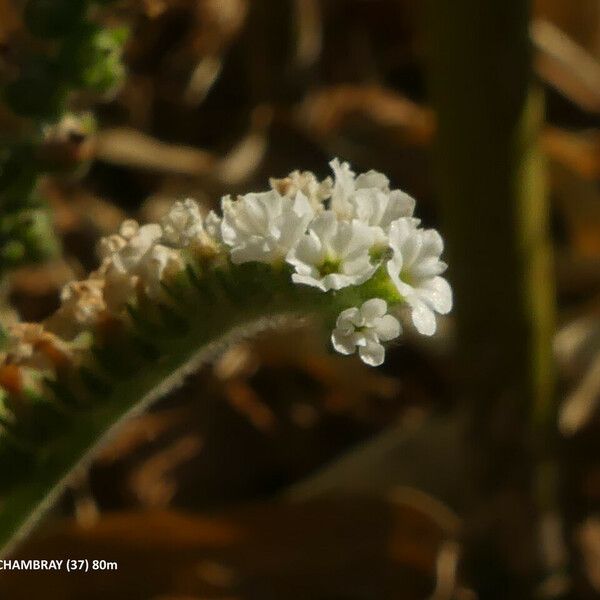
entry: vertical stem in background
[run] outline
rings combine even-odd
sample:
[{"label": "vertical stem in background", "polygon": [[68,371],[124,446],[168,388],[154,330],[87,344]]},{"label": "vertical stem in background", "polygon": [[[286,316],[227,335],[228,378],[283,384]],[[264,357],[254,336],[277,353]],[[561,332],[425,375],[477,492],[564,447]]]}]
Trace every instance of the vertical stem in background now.
[{"label": "vertical stem in background", "polygon": [[530,6],[526,0],[428,0],[426,16],[431,92],[439,123],[435,166],[454,289],[461,372],[458,386],[466,405],[470,504],[467,525],[466,565],[470,579],[484,598],[526,597],[537,571],[537,534],[539,502],[537,480],[551,428],[552,406],[551,338],[553,326],[553,292],[544,169],[537,142],[543,111],[543,99],[531,84],[531,53],[528,32]]}]

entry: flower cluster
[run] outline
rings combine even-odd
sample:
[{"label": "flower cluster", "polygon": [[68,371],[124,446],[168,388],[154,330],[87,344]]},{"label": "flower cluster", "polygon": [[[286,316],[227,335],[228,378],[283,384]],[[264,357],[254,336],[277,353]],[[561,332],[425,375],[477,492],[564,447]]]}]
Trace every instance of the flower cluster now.
[{"label": "flower cluster", "polygon": [[127,219],[117,233],[99,241],[100,266],[83,281],[71,282],[62,291],[60,308],[41,324],[16,323],[0,329],[0,464],[7,467],[7,505],[0,515],[8,532],[29,509],[35,497],[23,500],[22,487],[27,481],[59,479],[73,467],[87,441],[88,445],[136,406],[143,406],[177,386],[225,343],[276,326],[293,316],[309,314],[329,327],[332,347],[343,355],[356,353],[365,364],[378,367],[384,360],[386,344],[400,336],[407,313],[418,331],[428,336],[435,332],[437,315],[449,312],[452,304],[451,288],[442,276],[446,266],[440,259],[444,244],[436,231],[423,229],[413,215],[414,200],[402,192],[391,189],[387,178],[374,170],[355,176],[348,164],[333,160],[333,177],[320,180],[312,173],[295,171],[285,178],[271,180],[271,190],[222,199],[222,214],[203,215],[199,204],[189,199],[175,203],[159,223],[142,224]]},{"label": "flower cluster", "polygon": [[413,217],[415,201],[403,191],[390,189],[389,179],[375,170],[355,176],[348,164],[335,159],[330,163],[335,177],[319,182],[312,173],[293,172],[287,179],[271,180],[272,189],[267,192],[223,199],[222,243],[229,247],[232,261],[237,264],[256,261],[275,265],[285,262],[293,268],[292,281],[299,285],[311,286],[328,293],[359,285],[368,293],[368,282],[377,278],[386,297],[369,299],[360,307],[349,307],[340,314],[332,339],[335,349],[346,354],[358,347],[361,358],[368,364],[377,365],[383,362],[384,350],[379,341],[387,341],[400,335],[400,325],[395,316],[386,314],[389,303],[397,314],[402,307],[408,307],[415,327],[420,334],[431,335],[436,331],[436,313],[447,314],[452,306],[452,293],[447,281],[441,277],[447,266],[440,258],[444,243],[437,231],[420,228],[420,220]]},{"label": "flower cluster", "polygon": [[[327,303],[332,309],[332,346],[341,354],[357,353],[369,365],[380,365],[384,358],[384,343],[397,338],[401,332],[400,318],[408,312],[417,331],[430,336],[436,331],[436,314],[448,314],[452,305],[452,292],[442,275],[447,265],[440,259],[443,249],[442,239],[436,231],[424,229],[413,215],[415,201],[407,194],[390,188],[389,180],[381,173],[371,171],[356,176],[347,163],[331,162],[334,177],[319,181],[313,173],[296,171],[283,179],[271,179],[271,190],[222,199],[222,217],[212,212],[204,217],[197,202],[189,199],[175,203],[160,223],[140,225],[134,220],[125,221],[117,234],[101,239],[98,249],[102,264],[87,280],[70,283],[63,289],[60,309],[44,323],[44,331],[73,346],[72,353],[78,353],[80,335],[107,319],[128,319],[127,307],[145,300],[163,303],[168,285],[192,264],[199,265],[208,272],[215,267],[233,270],[247,263],[262,263],[270,266],[273,273],[285,274],[293,283],[316,296],[326,294]],[[7,349],[9,360],[32,364],[40,347],[47,354],[48,343],[22,346],[16,334],[15,350]],[[48,364],[47,355],[39,357],[40,364]],[[27,359],[23,358],[23,346],[30,349]]]}]

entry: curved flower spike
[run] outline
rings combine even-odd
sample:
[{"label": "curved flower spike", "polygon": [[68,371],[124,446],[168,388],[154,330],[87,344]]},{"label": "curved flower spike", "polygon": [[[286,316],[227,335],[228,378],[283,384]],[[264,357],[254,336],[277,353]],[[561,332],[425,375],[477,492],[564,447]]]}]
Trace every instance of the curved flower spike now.
[{"label": "curved flower spike", "polygon": [[332,161],[336,183],[319,182],[314,174],[293,172],[288,178],[272,181],[272,190],[222,200],[223,217],[211,213],[203,219],[199,206],[191,199],[176,203],[160,223],[140,225],[131,219],[98,245],[102,264],[87,279],[65,286],[58,311],[41,324],[14,326],[7,331],[0,362],[0,545],[35,522],[43,496],[58,494],[54,485],[66,475],[97,440],[132,409],[142,407],[168,391],[233,338],[250,335],[299,316],[314,318],[330,332],[334,348],[345,355],[357,352],[366,365],[380,366],[385,356],[385,343],[401,335],[399,316],[407,306],[418,331],[430,335],[436,329],[435,313],[448,313],[452,302],[450,287],[440,275],[446,267],[440,259],[443,246],[439,233],[422,229],[412,216],[414,200],[397,190],[390,190],[388,178],[374,170],[356,177],[347,164]]}]

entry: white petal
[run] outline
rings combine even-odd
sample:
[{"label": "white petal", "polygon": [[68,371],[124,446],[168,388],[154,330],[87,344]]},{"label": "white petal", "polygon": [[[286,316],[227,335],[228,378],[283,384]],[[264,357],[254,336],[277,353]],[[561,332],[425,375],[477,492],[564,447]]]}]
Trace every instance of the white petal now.
[{"label": "white petal", "polygon": [[359,347],[359,353],[360,357],[364,363],[370,366],[379,366],[384,362],[385,350],[381,344],[373,341],[370,341],[364,346]]},{"label": "white petal", "polygon": [[402,218],[394,221],[390,224],[389,239],[391,248],[400,253],[402,252],[402,248],[406,240],[414,228],[414,224],[408,219]]},{"label": "white petal", "polygon": [[373,243],[371,247],[375,249],[379,249],[384,251],[388,248],[389,244],[388,236],[387,235],[382,227],[376,226],[371,226],[371,230],[373,237]]},{"label": "white petal", "polygon": [[388,210],[385,216],[388,225],[394,220],[403,217],[412,217],[416,203],[414,199],[408,194],[400,190],[392,190],[389,195]]},{"label": "white petal", "polygon": [[383,174],[374,170],[369,170],[368,172],[360,174],[356,179],[356,189],[373,188],[377,188],[381,190],[389,190],[389,179]]},{"label": "white petal", "polygon": [[357,191],[350,200],[354,206],[354,214],[357,219],[372,226],[379,225],[384,214],[388,206],[388,196],[379,190],[373,189],[363,189]]},{"label": "white petal", "polygon": [[357,307],[351,307],[351,308],[343,310],[339,315],[336,322],[336,328],[343,330],[345,333],[349,329],[354,330],[356,326],[362,326],[362,317],[360,311]]},{"label": "white petal", "polygon": [[[233,248],[232,259],[239,263],[253,261],[271,263],[282,260],[301,234],[310,216],[306,216],[306,222],[302,222],[300,217],[294,211],[293,201],[289,198],[284,198],[272,190],[268,192],[246,194],[235,201],[227,196],[222,198],[223,220],[220,227],[223,241]],[[301,203],[297,209],[302,210]]]},{"label": "white petal", "polygon": [[299,242],[298,241],[305,232],[309,221],[312,217],[312,210],[308,205],[308,201],[304,199],[310,211],[304,214],[300,214],[291,206],[285,210],[278,220],[280,232],[276,238],[280,249],[280,253],[284,255]]},{"label": "white petal", "polygon": [[367,225],[355,219],[351,224],[343,223],[340,224],[340,230],[347,230],[349,235],[344,242],[339,244],[339,252],[338,257],[350,260],[361,255],[368,256],[368,251],[372,245],[374,240],[374,235],[372,229]]},{"label": "white petal", "polygon": [[331,340],[332,344],[336,351],[340,353],[345,355],[349,355],[354,353],[356,349],[356,344],[355,337],[354,333],[347,334],[335,328],[331,336]]},{"label": "white petal", "polygon": [[211,210],[206,217],[204,221],[204,226],[206,231],[210,237],[217,241],[221,241],[221,223],[222,219],[217,215],[215,211]]},{"label": "white petal", "polygon": [[347,200],[355,190],[355,185],[354,181],[355,175],[347,162],[342,163],[336,158],[329,163],[335,175],[335,182],[331,197],[331,209],[342,218],[350,218],[352,211],[352,206]]},{"label": "white petal", "polygon": [[402,253],[395,249],[393,257],[387,262],[386,267],[388,274],[400,292],[401,294],[400,285],[401,283],[399,277],[400,273],[403,268]]},{"label": "white petal", "polygon": [[334,158],[329,164],[334,173],[336,180],[336,184],[340,184],[347,189],[354,189],[355,173],[351,169],[349,163],[345,162],[340,162],[338,158]]},{"label": "white petal", "polygon": [[438,232],[434,229],[422,230],[423,246],[422,251],[424,255],[439,257],[442,253],[444,248],[443,240]]},{"label": "white petal", "polygon": [[230,253],[231,260],[235,264],[241,264],[249,262],[259,262],[270,263],[277,259],[278,252],[264,237],[253,236],[239,246],[233,248]]},{"label": "white petal", "polygon": [[242,197],[237,204],[238,209],[237,214],[237,225],[244,231],[248,233],[259,234],[264,234],[268,232],[270,222],[269,215],[268,204],[262,194],[249,193]]},{"label": "white petal", "polygon": [[326,291],[333,290],[338,290],[351,285],[356,285],[358,281],[357,277],[336,273],[332,273],[323,277],[321,280],[323,286]]},{"label": "white petal", "polygon": [[228,214],[225,212],[223,218],[220,224],[220,236],[224,243],[230,246],[234,246],[236,242],[237,238],[237,232],[231,221]]},{"label": "white petal", "polygon": [[432,256],[420,260],[415,264],[411,265],[410,274],[416,279],[425,279],[434,277],[441,274],[446,270],[447,266],[444,262],[439,260],[439,258]]},{"label": "white petal", "polygon": [[302,192],[298,191],[294,197],[293,206],[293,210],[299,217],[303,217],[308,215],[312,217],[314,213],[313,209],[308,199]]},{"label": "white petal", "polygon": [[352,240],[353,234],[353,229],[350,223],[343,221],[338,221],[336,224],[336,228],[334,233],[326,239],[324,239],[324,244],[326,244],[328,249],[328,253],[333,256],[339,258],[343,257],[346,253],[348,247]]},{"label": "white petal", "polygon": [[401,327],[399,322],[393,315],[386,314],[375,321],[373,328],[375,332],[381,341],[389,341],[398,337],[401,332]]},{"label": "white petal", "polygon": [[162,229],[159,224],[147,224],[140,227],[136,235],[138,237],[148,244],[152,244],[160,238],[162,234]]},{"label": "white petal", "polygon": [[295,272],[292,276],[292,281],[297,284],[306,285],[320,289],[323,291],[328,291],[329,288],[326,287],[322,281],[308,275],[302,275]]},{"label": "white petal", "polygon": [[119,231],[120,235],[127,240],[131,239],[135,235],[136,235],[139,230],[139,225],[137,221],[133,219],[126,219],[121,225]]},{"label": "white petal", "polygon": [[368,255],[364,254],[351,261],[344,260],[341,264],[340,270],[343,274],[355,277],[362,280],[361,283],[365,281],[371,277],[377,267],[372,265]]},{"label": "white petal", "polygon": [[192,199],[189,198],[183,201],[176,202],[169,211],[163,218],[161,222],[163,233],[162,237],[163,241],[172,246],[180,248],[186,247],[194,240],[200,239],[204,235],[204,230],[202,218],[198,204]]},{"label": "white petal", "polygon": [[449,313],[452,308],[453,301],[451,288],[447,281],[443,278],[438,276],[421,284],[419,290],[421,296],[437,313],[445,314]]},{"label": "white petal", "polygon": [[414,325],[418,332],[424,335],[430,336],[434,334],[436,330],[436,322],[434,313],[424,302],[416,302],[412,307],[412,320]]},{"label": "white petal", "polygon": [[413,229],[405,239],[401,249],[405,268],[411,268],[412,264],[417,261],[420,254],[423,243],[423,239],[418,230]]},{"label": "white petal", "polygon": [[292,248],[287,258],[287,262],[297,268],[306,265],[312,268],[321,263],[324,258],[323,248],[321,242],[317,236],[312,231],[302,237],[294,248]]},{"label": "white petal", "polygon": [[360,311],[367,325],[371,326],[371,324],[376,318],[383,317],[387,311],[387,304],[385,300],[378,298],[374,298],[364,302],[361,307]]},{"label": "white petal", "polygon": [[312,222],[309,227],[309,230],[313,232],[321,240],[329,240],[336,233],[338,224],[337,216],[331,211],[322,211]]}]

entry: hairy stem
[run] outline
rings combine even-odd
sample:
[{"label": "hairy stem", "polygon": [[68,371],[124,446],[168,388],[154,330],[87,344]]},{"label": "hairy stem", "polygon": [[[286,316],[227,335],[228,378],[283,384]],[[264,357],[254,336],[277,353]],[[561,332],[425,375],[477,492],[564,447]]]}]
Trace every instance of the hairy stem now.
[{"label": "hairy stem", "polygon": [[86,457],[99,439],[125,416],[144,407],[167,392],[229,341],[281,324],[283,318],[315,315],[330,320],[341,308],[353,303],[363,293],[369,296],[370,286],[325,294],[316,289],[293,285],[287,267],[273,268],[255,263],[236,266],[229,264],[198,277],[191,267],[169,286],[169,301],[162,304],[152,303],[131,308],[132,319],[125,325],[113,323],[94,332],[93,361],[46,383],[53,391],[30,397],[15,422],[6,422],[0,433],[0,497],[0,545],[6,555],[25,536],[64,486],[66,476]]}]

